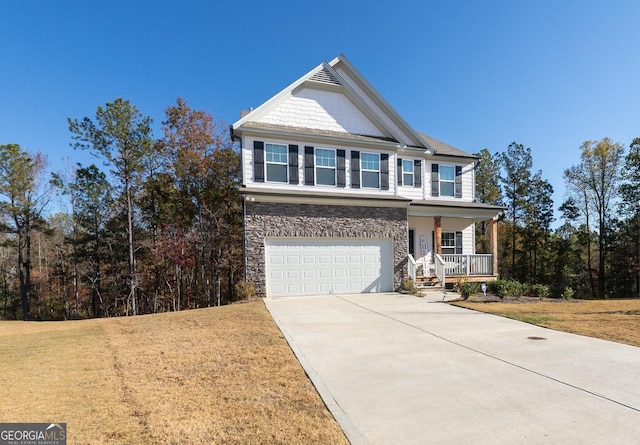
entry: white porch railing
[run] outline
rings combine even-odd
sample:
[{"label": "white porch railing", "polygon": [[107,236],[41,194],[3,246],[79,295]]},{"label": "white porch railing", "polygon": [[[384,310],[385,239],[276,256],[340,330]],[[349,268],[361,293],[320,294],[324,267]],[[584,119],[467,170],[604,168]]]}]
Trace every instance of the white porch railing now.
[{"label": "white porch railing", "polygon": [[408,273],[409,277],[413,280],[414,284],[416,282],[417,274],[417,265],[416,261],[412,255],[408,253]]},{"label": "white porch railing", "polygon": [[444,285],[446,276],[447,271],[446,273],[445,261],[441,255],[435,254],[434,253],[434,258],[435,274],[439,281]]},{"label": "white porch railing", "polygon": [[458,254],[443,254],[441,257],[445,264],[446,274],[450,276],[466,276],[489,275],[493,275],[493,263],[491,254],[462,255]]}]

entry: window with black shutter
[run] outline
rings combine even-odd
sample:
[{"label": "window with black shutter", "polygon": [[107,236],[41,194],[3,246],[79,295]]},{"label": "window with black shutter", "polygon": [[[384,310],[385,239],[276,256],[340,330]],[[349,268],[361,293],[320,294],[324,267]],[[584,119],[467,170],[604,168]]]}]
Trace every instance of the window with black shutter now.
[{"label": "window with black shutter", "polygon": [[351,188],[360,188],[360,151],[351,151]]},{"label": "window with black shutter", "polygon": [[346,154],[345,150],[337,150],[337,187],[346,187],[346,179],[345,154]]},{"label": "window with black shutter", "polygon": [[314,147],[309,146],[305,146],[305,176],[304,181],[305,185],[311,185],[311,186],[315,185],[314,168]]},{"label": "window with black shutter", "polygon": [[298,161],[298,145],[289,145],[288,149],[289,153],[289,184],[299,184]]}]

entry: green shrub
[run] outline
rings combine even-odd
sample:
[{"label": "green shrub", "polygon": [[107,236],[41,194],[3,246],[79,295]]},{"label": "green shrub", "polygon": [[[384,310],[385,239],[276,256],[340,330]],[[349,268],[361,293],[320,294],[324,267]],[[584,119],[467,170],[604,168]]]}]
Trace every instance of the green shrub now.
[{"label": "green shrub", "polygon": [[461,295],[464,300],[468,299],[471,295],[478,292],[478,284],[476,283],[470,282],[464,278],[460,278],[458,281],[458,288]]},{"label": "green shrub", "polygon": [[500,299],[503,299],[509,295],[509,284],[508,280],[498,279],[490,284],[493,285],[488,289],[494,288],[493,291]]},{"label": "green shrub", "polygon": [[563,299],[568,300],[572,299],[575,293],[573,289],[572,288],[567,286],[568,287],[565,287],[564,291],[561,296]]},{"label": "green shrub", "polygon": [[550,294],[550,290],[549,286],[544,285],[540,284],[537,284],[530,287],[530,292],[529,292],[531,296],[536,296],[542,298],[547,298]]},{"label": "green shrub", "polygon": [[498,279],[487,283],[488,290],[496,295],[503,300],[506,297],[511,296],[517,298],[523,297],[527,291],[527,286],[515,280],[509,279],[502,279]]},{"label": "green shrub", "polygon": [[491,294],[498,295],[498,292],[499,284],[501,280],[499,279],[495,279],[497,280],[488,281],[486,282],[487,288],[487,293]]},{"label": "green shrub", "polygon": [[511,287],[510,289],[510,293],[513,297],[518,298],[522,297],[526,293],[527,289],[527,285],[526,285],[515,280],[511,280],[510,283]]}]

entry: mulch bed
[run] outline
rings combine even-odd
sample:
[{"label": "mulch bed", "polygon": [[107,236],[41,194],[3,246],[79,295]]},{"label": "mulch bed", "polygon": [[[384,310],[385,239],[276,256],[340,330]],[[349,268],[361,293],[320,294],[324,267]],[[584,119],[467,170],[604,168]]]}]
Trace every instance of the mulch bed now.
[{"label": "mulch bed", "polygon": [[558,298],[545,298],[525,296],[519,297],[515,297],[509,296],[502,299],[495,295],[491,294],[484,295],[483,293],[479,293],[470,296],[467,300],[456,300],[459,301],[465,301],[475,303],[491,303],[495,302],[502,303],[512,303],[516,304],[529,303],[553,302],[560,303],[579,303],[584,300],[576,299],[566,300]]}]

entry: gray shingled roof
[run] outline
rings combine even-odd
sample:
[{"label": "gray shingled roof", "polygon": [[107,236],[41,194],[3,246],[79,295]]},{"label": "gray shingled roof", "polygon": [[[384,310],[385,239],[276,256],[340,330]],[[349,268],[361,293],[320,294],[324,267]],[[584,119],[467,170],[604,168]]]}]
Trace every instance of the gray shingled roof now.
[{"label": "gray shingled roof", "polygon": [[298,133],[302,135],[309,135],[333,137],[337,137],[345,139],[349,139],[365,141],[381,141],[393,143],[398,143],[395,139],[377,136],[362,135],[350,133],[327,130],[307,128],[303,128],[291,126],[273,124],[257,122],[245,122],[242,127],[249,128],[279,131],[294,133]]},{"label": "gray shingled roof", "polygon": [[425,143],[429,146],[434,149],[437,155],[464,157],[476,159],[477,157],[471,154],[454,147],[425,134],[418,131],[418,135],[425,141]]}]

